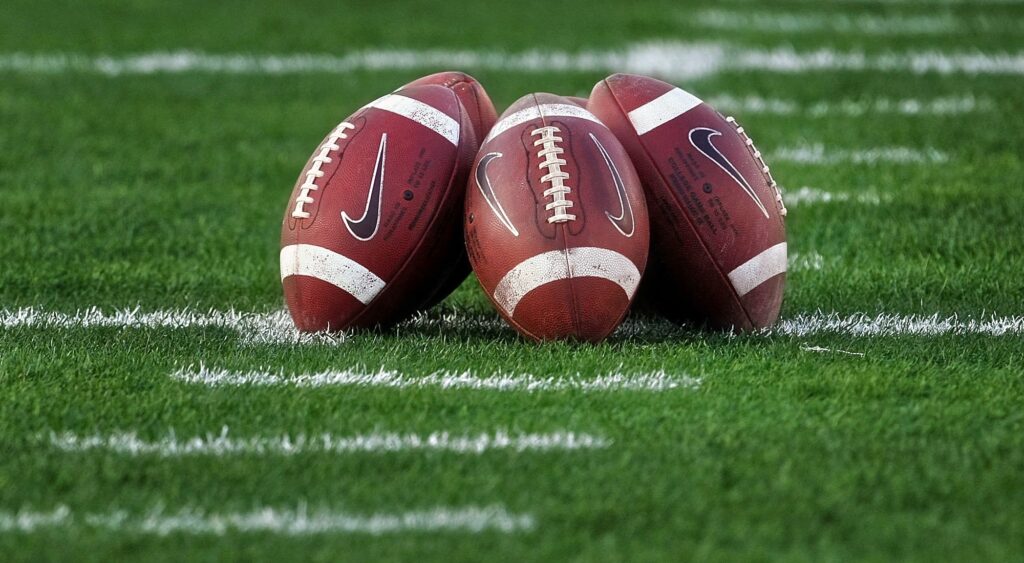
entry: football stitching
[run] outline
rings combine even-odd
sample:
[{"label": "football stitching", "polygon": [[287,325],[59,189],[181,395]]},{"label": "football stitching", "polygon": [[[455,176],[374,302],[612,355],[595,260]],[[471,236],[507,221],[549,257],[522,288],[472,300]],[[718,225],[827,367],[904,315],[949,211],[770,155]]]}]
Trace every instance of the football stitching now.
[{"label": "football stitching", "polygon": [[541,183],[550,183],[551,187],[543,192],[544,197],[551,198],[551,202],[546,205],[545,209],[554,213],[547,219],[547,223],[564,223],[576,219],[575,215],[567,212],[569,208],[573,207],[575,203],[565,198],[571,191],[571,187],[564,182],[569,179],[569,174],[560,168],[568,163],[558,155],[564,154],[564,148],[557,145],[564,140],[556,134],[561,132],[557,126],[544,126],[533,130],[530,136],[540,136],[533,144],[541,147],[537,154],[542,160],[537,167],[541,169],[547,168],[548,173],[541,177]]},{"label": "football stitching", "polygon": [[312,164],[305,174],[306,178],[304,182],[300,187],[300,191],[295,200],[295,206],[291,217],[298,219],[307,219],[311,214],[303,209],[306,203],[312,204],[315,200],[308,194],[319,189],[316,180],[324,176],[322,165],[331,163],[333,160],[329,155],[340,148],[336,141],[348,138],[345,130],[355,129],[354,125],[344,120],[334,129],[320,148],[318,154],[312,158]]},{"label": "football stitching", "polygon": [[[733,299],[735,304],[739,307],[748,323],[753,326],[752,318],[721,265],[715,260],[707,242],[701,236],[688,213],[683,213],[682,215],[694,236],[704,252],[705,256],[709,259],[715,271],[724,283]],[[663,185],[668,186],[669,182],[648,151],[641,134],[636,134],[637,142],[644,151],[644,155],[657,174]],[[633,127],[629,119],[629,113],[606,80],[604,82],[609,94],[620,114],[624,119],[628,130]],[[682,206],[678,196],[673,190],[667,189],[667,193],[677,206]]]},{"label": "football stitching", "polygon": [[736,132],[743,138],[746,145],[755,159],[761,166],[761,170],[774,193],[779,214],[785,218],[788,212],[783,201],[781,191],[773,177],[768,166],[764,160],[760,151],[754,145],[753,141],[745,131],[733,117],[729,116],[724,119],[736,128]]}]

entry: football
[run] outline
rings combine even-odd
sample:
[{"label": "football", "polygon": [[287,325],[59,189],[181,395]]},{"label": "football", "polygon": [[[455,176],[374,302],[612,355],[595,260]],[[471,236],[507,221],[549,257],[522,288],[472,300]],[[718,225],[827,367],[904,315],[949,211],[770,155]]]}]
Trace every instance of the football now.
[{"label": "football", "polygon": [[460,100],[473,126],[478,143],[494,124],[497,118],[497,112],[491,100],[479,81],[466,73],[455,71],[445,71],[423,77],[406,84],[403,88],[422,85],[439,85],[451,89]]},{"label": "football", "polygon": [[459,275],[451,271],[465,263],[460,217],[463,208],[466,180],[478,143],[470,118],[454,90],[437,84],[406,87],[373,101],[336,126],[317,147],[300,174],[285,210],[281,238],[280,267],[285,299],[295,325],[302,331],[341,330],[353,327],[369,327],[391,325],[432,300]]},{"label": "football", "polygon": [[575,104],[581,107],[586,108],[588,103],[588,99],[575,96],[566,96],[566,99]]},{"label": "football", "polygon": [[[474,137],[477,143],[484,137],[494,124],[497,118],[497,113],[491,100],[479,81],[467,74],[456,71],[445,71],[425,76],[407,84],[403,88],[414,86],[431,84],[443,86],[452,90],[459,99],[473,127]],[[446,279],[441,282],[432,296],[412,311],[428,309],[439,303],[461,285],[472,270],[464,252],[445,270]],[[467,166],[472,164],[467,162]]]},{"label": "football", "polygon": [[649,242],[647,209],[639,180],[625,150],[610,131],[592,113],[563,97],[540,93],[523,96],[502,115],[483,142],[473,167],[466,198],[465,235],[469,257],[480,284],[501,315],[522,334],[534,340],[569,339],[601,341],[617,327],[627,312],[646,265]]},{"label": "football", "polygon": [[657,310],[672,318],[716,328],[747,330],[769,326],[777,320],[782,302],[787,259],[787,245],[783,218],[786,213],[780,192],[762,156],[743,127],[688,92],[653,78],[617,73],[596,84],[586,106],[612,130],[625,147],[643,183],[651,215],[651,267],[642,290]]}]

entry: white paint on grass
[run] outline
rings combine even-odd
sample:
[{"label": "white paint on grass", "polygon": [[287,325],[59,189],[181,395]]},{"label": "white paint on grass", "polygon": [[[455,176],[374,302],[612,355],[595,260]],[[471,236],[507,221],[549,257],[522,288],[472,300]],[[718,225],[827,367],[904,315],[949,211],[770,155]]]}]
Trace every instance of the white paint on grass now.
[{"label": "white paint on grass", "polygon": [[803,314],[783,320],[773,327],[763,330],[764,334],[777,334],[800,337],[823,333],[847,335],[858,337],[889,336],[907,336],[976,335],[1002,336],[1024,334],[1024,317],[1018,316],[1005,317],[969,318],[962,319],[958,316],[877,314],[873,316],[863,313],[847,315],[817,313],[808,315]]},{"label": "white paint on grass", "polygon": [[381,512],[364,514],[323,508],[312,508],[300,503],[296,508],[264,507],[245,512],[209,512],[192,506],[170,511],[159,505],[145,512],[135,514],[121,510],[77,514],[63,504],[50,511],[36,511],[24,509],[12,513],[0,511],[0,533],[30,533],[44,529],[89,528],[135,534],[163,536],[174,533],[193,535],[223,535],[230,532],[265,533],[287,536],[358,533],[375,535],[410,532],[444,532],[475,533],[488,532],[513,533],[533,530],[536,524],[532,514],[512,513],[500,505],[459,507],[442,507],[402,512]]},{"label": "white paint on grass", "polygon": [[955,16],[949,13],[933,14],[908,14],[890,13],[879,15],[866,13],[848,14],[829,12],[760,11],[745,9],[705,9],[694,14],[690,12],[680,14],[680,19],[685,23],[697,23],[702,27],[721,30],[778,34],[813,33],[872,35],[945,34],[980,32],[991,33],[1009,30],[1020,31],[1021,21],[1014,18],[993,19],[987,16]]},{"label": "white paint on grass", "polygon": [[829,191],[805,186],[794,190],[783,189],[783,195],[786,205],[790,207],[797,207],[805,205],[824,203],[852,203],[868,205],[878,205],[883,201],[889,201],[892,197],[888,194],[880,194],[874,191],[844,192]]},{"label": "white paint on grass", "polygon": [[[286,375],[282,372],[257,371],[243,372],[199,367],[178,369],[172,376],[184,382],[208,385],[282,385],[304,387],[348,385],[404,388],[489,389],[507,391],[540,391],[563,390],[599,391],[636,390],[660,391],[681,387],[699,387],[700,379],[682,375],[670,375],[662,371],[644,374],[613,374],[585,378],[579,374],[563,376],[536,376],[528,374],[497,374],[481,377],[468,372],[441,372],[419,377],[383,370],[377,372],[356,370],[328,371],[312,374]],[[257,344],[343,344],[344,338],[326,334],[298,335],[285,312],[259,313],[177,310],[167,310],[142,313],[137,310],[122,310],[107,315],[95,309],[72,314],[41,311],[30,309],[0,310],[0,329],[27,327],[70,329],[96,327],[185,329],[199,327],[215,327],[236,331],[244,343]],[[825,332],[862,336],[969,334],[1008,335],[1024,334],[1024,316],[990,316],[978,319],[933,315],[865,314],[844,315],[820,312],[790,317],[766,332],[797,335]],[[419,315],[402,324],[402,328],[453,331],[512,331],[497,315],[470,315],[451,313],[439,316]],[[822,269],[826,259],[814,252],[805,254],[795,253],[789,257],[789,269]],[[643,321],[628,319],[619,333],[625,336],[643,334]]]},{"label": "white paint on grass", "polygon": [[825,260],[823,256],[817,252],[795,252],[788,255],[788,271],[799,271],[820,270],[824,268]]},{"label": "white paint on grass", "polygon": [[257,386],[282,386],[306,388],[345,386],[403,389],[418,388],[452,390],[484,390],[510,392],[527,392],[577,391],[590,392],[613,391],[637,391],[658,392],[681,388],[697,388],[701,384],[699,379],[684,375],[670,375],[663,371],[633,374],[614,373],[587,378],[579,374],[559,376],[537,376],[530,374],[498,374],[479,376],[470,372],[438,372],[423,376],[410,375],[382,369],[376,372],[354,369],[290,375],[284,373],[261,370],[251,371],[235,371],[201,366],[197,368],[192,366],[176,370],[169,377],[184,383],[216,387]]},{"label": "white paint on grass", "polygon": [[52,447],[65,452],[82,452],[98,450],[133,456],[150,455],[162,457],[251,455],[276,455],[285,456],[315,453],[342,454],[375,453],[422,452],[432,451],[465,454],[481,454],[491,451],[527,452],[532,451],[568,451],[607,448],[611,442],[603,437],[563,430],[549,433],[510,433],[502,429],[493,433],[459,434],[436,432],[428,434],[406,434],[378,432],[348,436],[337,436],[330,433],[311,435],[284,435],[272,437],[230,437],[228,428],[224,427],[220,433],[180,438],[173,432],[154,440],[143,439],[134,432],[124,432],[83,436],[68,432],[49,434],[49,442]]},{"label": "white paint on grass", "polygon": [[294,326],[286,310],[266,313],[237,311],[232,308],[226,311],[182,309],[143,311],[139,307],[120,309],[109,312],[94,307],[69,313],[45,311],[29,307],[12,310],[0,310],[0,328],[34,327],[67,329],[108,327],[122,329],[166,329],[221,328],[237,332],[242,341],[248,344],[271,344],[292,343],[315,344],[336,344],[344,342],[344,333],[324,333],[302,334]]},{"label": "white paint on grass", "polygon": [[841,149],[831,148],[827,150],[823,144],[812,144],[778,148],[769,155],[768,160],[774,162],[787,162],[799,164],[831,165],[842,164],[936,164],[948,162],[949,158],[947,154],[934,148],[921,149],[899,146],[878,147],[869,149]]},{"label": "white paint on grass", "polygon": [[789,115],[818,118],[825,117],[862,117],[867,115],[944,116],[995,111],[996,105],[991,98],[970,95],[941,97],[928,99],[916,98],[876,98],[861,100],[848,99],[835,101],[823,100],[812,102],[802,102],[790,99],[771,98],[755,95],[740,95],[725,93],[708,97],[708,103],[717,109],[726,113],[734,113],[741,116],[746,114]]},{"label": "white paint on grass", "polygon": [[826,48],[799,51],[789,46],[770,48],[748,47],[736,44],[691,42],[665,40],[629,44],[615,49],[568,51],[537,49],[517,52],[438,49],[370,49],[339,55],[308,53],[278,54],[214,54],[187,50],[120,55],[89,55],[73,53],[32,54],[19,52],[0,54],[0,72],[47,73],[85,72],[111,76],[190,73],[263,75],[309,74],[347,74],[357,71],[435,70],[441,68],[459,68],[476,71],[544,73],[583,72],[602,74],[623,72],[653,75],[672,80],[688,80],[720,73],[758,71],[774,73],[845,72],[855,71],[909,73],[1024,75],[1024,51],[922,50],[888,51],[880,53]]},{"label": "white paint on grass", "polygon": [[71,511],[65,506],[59,506],[52,511],[42,512],[27,510],[21,510],[15,513],[0,511],[0,533],[11,532],[30,533],[40,528],[48,528],[66,525],[71,517]]},{"label": "white paint on grass", "polygon": [[[249,345],[292,344],[339,345],[346,343],[346,333],[300,333],[295,327],[287,311],[255,312],[184,309],[142,311],[140,307],[117,309],[108,313],[95,306],[70,313],[47,311],[31,307],[17,309],[0,309],[0,329],[31,327],[53,329],[113,328],[120,329],[166,329],[179,330],[203,328],[216,328],[234,331],[243,343]],[[416,315],[399,325],[399,329],[449,329],[453,327],[473,331],[513,331],[503,320],[496,316],[471,316],[456,312],[438,316]]]},{"label": "white paint on grass", "polygon": [[835,349],[817,346],[801,346],[800,350],[804,351],[820,353],[836,353],[846,355],[863,357],[866,354],[859,352],[855,352],[838,349]]},{"label": "white paint on grass", "polygon": [[[789,0],[789,2],[812,3],[819,6],[842,5],[925,5],[931,7],[939,5],[951,6],[962,5],[975,6],[998,5],[1014,6],[1024,4],[1023,0]],[[729,3],[746,4],[754,2],[760,3],[760,0],[722,0]]]}]

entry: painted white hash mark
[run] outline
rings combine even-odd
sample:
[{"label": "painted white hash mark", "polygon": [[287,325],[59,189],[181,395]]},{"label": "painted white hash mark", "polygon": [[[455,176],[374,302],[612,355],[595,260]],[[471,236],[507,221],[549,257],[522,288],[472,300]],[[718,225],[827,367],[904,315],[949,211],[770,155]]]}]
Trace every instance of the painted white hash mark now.
[{"label": "painted white hash mark", "polygon": [[563,430],[547,433],[511,433],[505,430],[488,433],[455,433],[444,431],[425,434],[375,432],[347,436],[328,433],[247,437],[233,437],[226,426],[218,432],[181,439],[173,432],[154,440],[144,439],[134,432],[121,432],[83,436],[69,432],[49,434],[50,446],[65,452],[103,451],[132,456],[152,455],[162,457],[253,455],[273,455],[286,456],[315,453],[340,454],[379,453],[392,453],[414,451],[436,451],[466,454],[481,454],[491,451],[527,452],[532,451],[567,451],[608,448],[612,441],[600,436]]},{"label": "painted white hash mark", "polygon": [[650,75],[676,81],[687,80],[733,71],[793,74],[817,72],[864,72],[910,74],[1024,75],[1024,52],[1007,50],[987,52],[967,50],[914,49],[873,53],[862,50],[839,50],[828,48],[797,50],[790,46],[759,48],[727,43],[670,41],[666,40],[628,44],[618,48],[599,50],[532,50],[517,52],[440,49],[406,50],[394,49],[354,51],[341,55],[309,53],[257,55],[238,53],[216,54],[185,50],[142,53],[118,56],[92,56],[79,53],[59,52],[35,54],[16,52],[0,53],[0,71],[41,74],[94,73],[110,76],[193,73],[257,75],[318,74],[347,74],[357,71],[388,71],[448,67],[454,61],[467,70],[491,70],[501,72],[586,72],[599,73],[624,72]]},{"label": "painted white hash mark", "polygon": [[298,374],[260,370],[246,372],[212,368],[201,365],[197,368],[191,366],[177,370],[169,377],[185,383],[212,386],[276,386],[309,387],[344,386],[398,388],[432,388],[448,390],[464,389],[515,392],[581,391],[586,392],[615,391],[636,391],[659,392],[682,388],[698,388],[701,380],[685,375],[671,375],[663,371],[633,374],[614,373],[587,378],[579,374],[559,376],[537,376],[530,374],[494,374],[487,376],[479,376],[471,372],[438,372],[423,376],[417,376],[382,369],[376,372],[357,369]]},{"label": "painted white hash mark", "polygon": [[881,314],[871,316],[864,313],[860,313],[844,316],[835,313],[825,314],[820,313],[811,315],[803,314],[783,320],[773,327],[765,329],[762,333],[798,336],[827,333],[842,334],[859,337],[913,335],[922,336],[957,335],[977,334],[994,336],[1015,335],[1024,334],[1024,317],[1018,316],[973,319],[969,318],[963,319],[956,315],[944,317],[939,315],[913,315]]},{"label": "painted white hash mark", "polygon": [[794,207],[815,204],[844,203],[853,203],[867,205],[878,205],[885,201],[891,201],[891,194],[883,194],[870,190],[846,192],[829,191],[805,186],[794,190],[782,190],[787,206]]},{"label": "painted white hash mark", "polygon": [[[367,372],[347,370],[290,376],[266,371],[242,372],[210,369],[200,366],[199,370],[189,368],[178,370],[176,377],[189,383],[231,385],[368,385],[402,387],[444,387],[509,390],[551,390],[568,389],[593,390],[630,388],[655,390],[700,386],[700,379],[658,371],[647,374],[611,373],[590,378],[579,375],[563,376],[504,375],[478,376],[468,372],[446,372],[417,377],[389,371]],[[232,310],[199,312],[187,309],[142,312],[137,309],[124,309],[107,313],[95,308],[72,313],[49,312],[31,308],[0,310],[0,329],[31,327],[54,329],[76,329],[96,327],[117,327],[125,329],[184,329],[210,327],[234,330],[244,344],[344,344],[345,334],[300,334],[293,326],[287,312],[245,313]],[[882,313],[875,314],[859,313],[844,315],[819,311],[790,317],[760,333],[801,335],[823,332],[865,337],[903,335],[985,334],[995,336],[1024,334],[1024,315],[1005,316],[989,315],[981,317]],[[473,331],[512,331],[498,316],[446,313],[438,316],[419,315],[401,324],[401,328]],[[616,334],[626,338],[644,335],[651,326],[671,331],[673,325],[656,321],[629,319]],[[817,259],[811,253],[806,268],[814,269]]]},{"label": "painted white hash mark", "polygon": [[501,505],[454,507],[440,507],[402,512],[383,512],[359,513],[309,507],[302,502],[295,508],[263,507],[244,512],[211,512],[200,508],[186,507],[171,511],[159,505],[141,513],[115,509],[104,512],[75,513],[66,506],[60,505],[49,511],[20,510],[16,512],[0,512],[0,533],[31,533],[42,529],[89,528],[136,534],[164,536],[173,533],[220,536],[230,532],[255,532],[289,536],[356,533],[376,535],[409,532],[443,532],[480,533],[488,531],[511,533],[530,531],[536,526],[535,519],[531,514],[510,512]]},{"label": "painted white hash mark", "polygon": [[838,349],[833,349],[824,347],[816,346],[801,346],[801,350],[810,352],[827,353],[835,353],[848,355],[855,356],[860,356],[862,357],[866,354],[859,352],[855,352]]}]

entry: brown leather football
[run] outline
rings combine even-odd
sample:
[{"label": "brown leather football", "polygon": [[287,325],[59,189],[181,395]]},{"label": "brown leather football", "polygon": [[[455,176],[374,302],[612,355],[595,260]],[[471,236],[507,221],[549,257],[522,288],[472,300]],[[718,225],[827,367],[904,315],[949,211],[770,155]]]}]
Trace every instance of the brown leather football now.
[{"label": "brown leather football", "polygon": [[404,88],[371,102],[334,128],[318,146],[300,174],[286,208],[282,228],[280,262],[285,299],[295,325],[302,331],[336,330],[392,324],[434,299],[455,275],[449,271],[465,261],[460,218],[463,207],[467,174],[478,144],[470,118],[453,90],[436,84]]},{"label": "brown leather football", "polygon": [[597,342],[610,334],[626,315],[646,264],[649,241],[647,210],[639,181],[624,149],[607,128],[587,110],[565,98],[549,94],[530,94],[517,101],[502,115],[481,146],[471,174],[466,202],[465,233],[470,260],[482,287],[502,316],[524,335],[536,340],[571,338]]},{"label": "brown leather football", "polygon": [[566,96],[566,99],[575,104],[581,107],[586,108],[588,103],[588,99],[575,96]]},{"label": "brown leather football", "polygon": [[[487,93],[478,81],[466,73],[455,71],[446,71],[429,75],[413,81],[403,87],[433,84],[443,86],[452,90],[460,100],[473,127],[475,139],[479,142],[490,130],[497,119],[497,112]],[[438,272],[446,271],[445,280],[440,283],[436,292],[415,309],[420,310],[429,309],[443,300],[461,285],[471,271],[471,267],[464,253],[452,264],[439,265]]]},{"label": "brown leather football", "polygon": [[643,289],[657,309],[678,320],[693,321],[713,327],[746,330],[768,326],[777,321],[782,301],[787,259],[787,246],[783,217],[786,212],[779,191],[761,155],[745,131],[730,117],[724,117],[692,94],[661,81],[643,76],[615,74],[595,85],[587,107],[611,129],[626,148],[644,184],[651,215],[652,261]]},{"label": "brown leather football", "polygon": [[473,77],[465,73],[457,71],[445,71],[423,77],[406,84],[403,88],[422,85],[440,85],[450,89],[457,95],[474,127],[478,143],[484,137],[494,124],[497,119],[497,112],[491,100],[482,85]]}]

